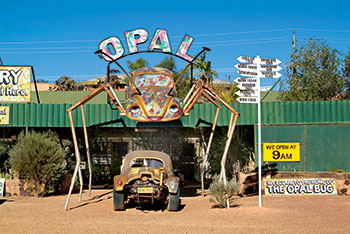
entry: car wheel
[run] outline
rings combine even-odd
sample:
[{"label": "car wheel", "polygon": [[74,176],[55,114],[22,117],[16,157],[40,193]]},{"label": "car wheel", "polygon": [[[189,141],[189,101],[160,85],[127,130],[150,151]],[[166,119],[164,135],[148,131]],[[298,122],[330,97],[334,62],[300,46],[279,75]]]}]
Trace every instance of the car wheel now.
[{"label": "car wheel", "polygon": [[168,205],[167,210],[170,211],[178,211],[180,207],[180,188],[178,188],[178,190],[176,194],[170,194],[169,197]]},{"label": "car wheel", "polygon": [[124,198],[124,194],[123,191],[115,191],[113,188],[113,196],[114,210],[116,211],[120,211],[125,210]]}]

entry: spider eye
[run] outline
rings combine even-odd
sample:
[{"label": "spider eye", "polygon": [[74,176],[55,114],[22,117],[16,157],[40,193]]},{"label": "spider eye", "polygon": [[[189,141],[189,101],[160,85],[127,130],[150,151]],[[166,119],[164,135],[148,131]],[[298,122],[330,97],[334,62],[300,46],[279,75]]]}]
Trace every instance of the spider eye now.
[{"label": "spider eye", "polygon": [[173,113],[179,112],[177,111],[179,110],[178,107],[176,105],[174,105],[170,107],[169,111]]},{"label": "spider eye", "polygon": [[133,106],[132,108],[131,106],[131,110],[130,108],[131,113],[136,114],[140,112],[140,110],[139,106]]}]

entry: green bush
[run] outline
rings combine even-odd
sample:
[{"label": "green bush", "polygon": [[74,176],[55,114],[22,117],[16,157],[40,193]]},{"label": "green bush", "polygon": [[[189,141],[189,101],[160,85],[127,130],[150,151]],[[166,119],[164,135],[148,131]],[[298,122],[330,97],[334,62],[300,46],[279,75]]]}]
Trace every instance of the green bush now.
[{"label": "green bush", "polygon": [[234,205],[235,196],[236,196],[238,192],[240,187],[240,183],[238,183],[233,179],[227,181],[226,189],[225,186],[224,181],[220,179],[219,175],[213,175],[213,180],[209,187],[209,194],[213,196],[210,199],[211,202],[215,203],[215,207],[223,208],[227,206],[227,202],[228,200],[230,206]]},{"label": "green bush", "polygon": [[32,131],[25,134],[22,132],[19,134],[17,142],[9,152],[10,158],[10,164],[13,171],[21,178],[31,182],[36,195],[43,195],[45,194],[50,183],[52,183],[65,166],[65,153],[60,144],[59,143],[59,139],[56,133],[49,131],[41,133],[39,132]]}]

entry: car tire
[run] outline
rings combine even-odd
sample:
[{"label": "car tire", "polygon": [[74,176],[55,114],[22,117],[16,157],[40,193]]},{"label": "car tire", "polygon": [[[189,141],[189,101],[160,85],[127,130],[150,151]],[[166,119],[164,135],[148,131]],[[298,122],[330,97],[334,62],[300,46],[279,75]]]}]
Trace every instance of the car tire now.
[{"label": "car tire", "polygon": [[124,198],[124,194],[123,191],[117,191],[113,190],[113,196],[114,210],[117,211],[121,211],[125,210]]},{"label": "car tire", "polygon": [[180,207],[180,188],[178,188],[178,190],[176,194],[169,194],[169,199],[167,209],[169,211],[178,211]]}]

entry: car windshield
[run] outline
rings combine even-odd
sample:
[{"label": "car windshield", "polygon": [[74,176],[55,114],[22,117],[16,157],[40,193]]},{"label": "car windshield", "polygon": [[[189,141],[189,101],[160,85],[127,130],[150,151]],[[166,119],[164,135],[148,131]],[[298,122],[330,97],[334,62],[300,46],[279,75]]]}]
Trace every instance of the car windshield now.
[{"label": "car windshield", "polygon": [[167,87],[171,88],[173,85],[173,83],[172,78],[164,74],[140,74],[142,75],[138,75],[135,79],[135,86],[139,88],[141,87],[158,86],[163,87]]},{"label": "car windshield", "polygon": [[147,167],[158,168],[162,168],[164,166],[162,161],[158,159],[150,158],[136,158],[132,160],[131,159],[130,166],[134,168],[137,167]]}]

